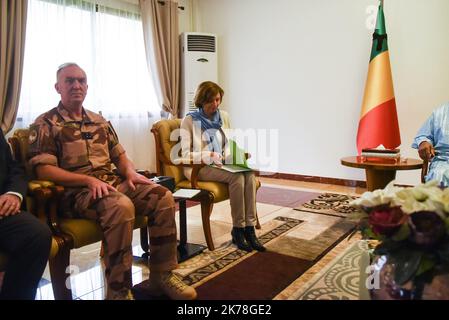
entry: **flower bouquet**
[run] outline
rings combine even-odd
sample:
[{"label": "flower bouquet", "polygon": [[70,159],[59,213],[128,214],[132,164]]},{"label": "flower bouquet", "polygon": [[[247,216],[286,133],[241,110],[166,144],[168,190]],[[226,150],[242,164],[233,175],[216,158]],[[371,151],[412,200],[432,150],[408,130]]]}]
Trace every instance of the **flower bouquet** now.
[{"label": "flower bouquet", "polygon": [[[423,298],[425,284],[433,283],[435,275],[449,272],[449,189],[442,189],[433,181],[413,187],[401,187],[395,186],[393,181],[383,189],[365,193],[359,198],[349,204],[358,209],[351,217],[357,221],[357,227],[355,231],[361,231],[363,239],[375,239],[377,244],[373,251],[373,257],[377,257],[375,264],[380,270],[385,263],[388,271],[386,283],[388,293],[391,297],[402,298]],[[439,297],[449,299],[449,279],[439,290]]]}]

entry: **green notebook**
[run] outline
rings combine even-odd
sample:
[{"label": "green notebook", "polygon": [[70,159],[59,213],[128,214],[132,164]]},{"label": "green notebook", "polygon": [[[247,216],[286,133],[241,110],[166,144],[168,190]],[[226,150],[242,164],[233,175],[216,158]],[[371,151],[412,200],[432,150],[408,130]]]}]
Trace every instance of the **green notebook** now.
[{"label": "green notebook", "polygon": [[232,158],[232,165],[237,166],[239,166],[245,168],[250,169],[247,163],[246,155],[244,150],[238,146],[236,142],[234,140],[230,139],[228,141]]},{"label": "green notebook", "polygon": [[239,147],[235,141],[231,139],[228,139],[229,146],[231,154],[232,163],[230,164],[224,164],[220,167],[213,165],[211,166],[234,173],[241,172],[252,171],[252,169],[248,166],[245,153],[245,152],[246,151]]}]

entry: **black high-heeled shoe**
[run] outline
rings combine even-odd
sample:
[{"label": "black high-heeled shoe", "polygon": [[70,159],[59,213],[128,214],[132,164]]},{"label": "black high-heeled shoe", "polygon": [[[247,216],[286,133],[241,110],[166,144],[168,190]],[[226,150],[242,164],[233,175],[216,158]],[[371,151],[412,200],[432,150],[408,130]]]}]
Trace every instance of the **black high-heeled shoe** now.
[{"label": "black high-heeled shoe", "polygon": [[248,226],[244,228],[244,234],[245,238],[247,241],[251,246],[254,249],[261,252],[266,251],[266,248],[261,244],[256,236],[255,230],[254,226]]},{"label": "black high-heeled shoe", "polygon": [[237,245],[238,248],[245,251],[250,252],[252,251],[252,248],[250,244],[246,241],[244,233],[244,228],[240,228],[234,227],[233,228],[231,232],[232,238],[232,242]]}]

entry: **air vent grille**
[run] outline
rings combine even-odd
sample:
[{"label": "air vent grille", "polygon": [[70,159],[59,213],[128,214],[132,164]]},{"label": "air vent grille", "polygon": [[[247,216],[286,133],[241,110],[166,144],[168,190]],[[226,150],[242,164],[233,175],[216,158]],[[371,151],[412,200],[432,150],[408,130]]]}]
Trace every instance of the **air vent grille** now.
[{"label": "air vent grille", "polygon": [[202,35],[187,35],[187,47],[188,51],[193,51],[212,52],[216,52],[216,45],[215,38],[214,36]]}]

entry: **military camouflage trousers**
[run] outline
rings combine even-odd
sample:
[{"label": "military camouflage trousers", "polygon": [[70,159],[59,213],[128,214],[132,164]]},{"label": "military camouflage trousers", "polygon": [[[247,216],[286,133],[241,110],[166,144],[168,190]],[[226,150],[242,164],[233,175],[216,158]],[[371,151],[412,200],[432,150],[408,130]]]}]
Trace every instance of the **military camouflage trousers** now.
[{"label": "military camouflage trousers", "polygon": [[74,195],[75,199],[74,210],[82,217],[95,220],[100,224],[103,234],[105,272],[108,288],[116,291],[132,287],[131,269],[132,265],[132,237],[135,214],[147,216],[150,239],[150,269],[154,271],[169,271],[177,268],[177,242],[175,216],[175,204],[171,192],[166,188],[158,184],[146,185],[140,184],[136,186],[136,190],[132,190],[124,182],[117,188],[119,192],[110,192],[108,196],[104,196],[100,199],[92,200],[91,190],[84,188]]}]

